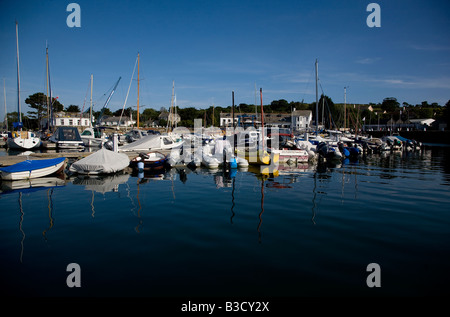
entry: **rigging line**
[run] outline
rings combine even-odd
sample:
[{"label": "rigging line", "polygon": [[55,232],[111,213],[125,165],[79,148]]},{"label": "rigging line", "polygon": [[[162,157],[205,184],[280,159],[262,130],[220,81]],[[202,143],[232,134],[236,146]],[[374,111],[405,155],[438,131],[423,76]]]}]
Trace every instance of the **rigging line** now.
[{"label": "rigging line", "polygon": [[122,118],[124,112],[125,106],[126,105],[129,93],[133,79],[137,63],[138,59],[137,57],[135,63],[133,70],[132,76],[131,77],[130,82],[126,96],[123,106],[121,114],[119,120],[119,125]]},{"label": "rigging line", "polygon": [[[319,85],[321,89],[323,97],[325,101],[325,103],[327,106],[328,111],[331,115],[331,109],[329,107],[327,100],[326,101],[325,96],[322,85],[321,84],[319,79]],[[331,116],[330,120],[330,123],[334,124],[333,125],[333,126],[337,126],[332,116]]]},{"label": "rigging line", "polygon": [[82,116],[84,109],[88,93],[89,93],[89,89],[91,84],[90,80],[89,83],[86,93],[85,98],[83,103],[83,107],[82,107],[80,115],[80,120],[82,117]]},{"label": "rigging line", "polygon": [[315,67],[314,66],[311,70],[306,86],[305,90],[302,95],[303,96],[302,101],[303,104],[304,97],[309,88],[309,86],[312,80],[310,79],[312,78],[315,71]]}]

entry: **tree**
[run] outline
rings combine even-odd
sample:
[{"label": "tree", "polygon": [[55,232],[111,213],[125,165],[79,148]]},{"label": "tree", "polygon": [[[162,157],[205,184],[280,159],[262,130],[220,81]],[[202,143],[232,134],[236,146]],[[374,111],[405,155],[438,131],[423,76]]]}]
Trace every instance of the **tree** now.
[{"label": "tree", "polygon": [[40,122],[44,115],[47,111],[47,96],[40,92],[29,96],[25,101],[25,103],[29,105],[30,108],[35,110],[28,111],[28,115],[30,116],[30,119],[34,119]]},{"label": "tree", "polygon": [[[47,96],[43,93],[39,92],[29,96],[25,101],[29,106],[32,110],[27,112],[29,116],[30,124],[37,129],[40,125],[41,119],[47,116]],[[53,98],[53,102],[52,106],[53,112],[59,112],[63,110],[64,106],[58,102],[56,98]]]},{"label": "tree", "polygon": [[450,100],[448,100],[444,107],[443,112],[444,121],[445,119],[447,123],[447,126],[450,125]]},{"label": "tree", "polygon": [[153,121],[157,120],[160,113],[156,110],[151,108],[146,108],[143,112],[141,116],[142,117],[144,121],[149,121],[149,120]]},{"label": "tree", "polygon": [[399,106],[400,105],[396,98],[392,97],[389,97],[384,99],[381,105],[381,109],[386,112],[391,113],[395,112]]},{"label": "tree", "polygon": [[288,102],[286,100],[282,99],[275,101],[275,100],[271,102],[270,106],[270,110],[274,112],[290,112],[290,106]]},{"label": "tree", "polygon": [[77,105],[71,105],[66,108],[66,112],[75,113],[79,113],[80,111],[79,106]]}]

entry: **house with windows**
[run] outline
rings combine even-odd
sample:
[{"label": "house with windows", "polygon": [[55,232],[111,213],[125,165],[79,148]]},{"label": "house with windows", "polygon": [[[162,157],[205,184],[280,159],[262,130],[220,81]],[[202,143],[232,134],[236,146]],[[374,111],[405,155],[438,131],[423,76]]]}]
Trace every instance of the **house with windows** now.
[{"label": "house with windows", "polygon": [[[283,129],[303,130],[309,128],[312,120],[312,110],[295,110],[291,113],[274,113],[270,112],[264,113],[264,123],[265,127],[271,127]],[[234,120],[235,126],[238,126],[246,128],[250,126],[257,128],[261,126],[261,114],[247,113],[234,113]],[[233,114],[228,112],[220,112],[220,127],[229,127],[233,126]]]},{"label": "house with windows", "polygon": [[[81,130],[89,126],[89,114],[83,113],[60,112],[56,112],[58,113],[54,113],[53,118],[52,126],[55,128],[64,126],[73,127],[77,127]],[[47,127],[49,122],[48,118],[42,118],[41,121],[41,127]]]},{"label": "house with windows", "polygon": [[136,124],[136,121],[131,119],[130,117],[124,116],[120,117],[114,116],[105,116],[101,118],[100,124],[104,126],[111,127],[130,127]]},{"label": "house with windows", "polygon": [[310,128],[312,120],[312,111],[310,110],[297,110],[294,108],[292,112],[291,119],[291,127],[293,131],[297,131],[304,130]]}]

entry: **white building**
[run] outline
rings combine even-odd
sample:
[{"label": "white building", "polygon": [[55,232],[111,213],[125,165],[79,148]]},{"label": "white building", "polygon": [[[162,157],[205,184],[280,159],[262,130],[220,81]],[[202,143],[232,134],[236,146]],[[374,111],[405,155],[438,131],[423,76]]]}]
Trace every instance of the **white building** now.
[{"label": "white building", "polygon": [[291,128],[294,130],[303,130],[307,129],[311,126],[312,116],[312,111],[310,110],[295,110],[295,107],[294,109],[291,116]]},{"label": "white building", "polygon": [[[53,127],[57,128],[61,126],[78,127],[82,129],[89,127],[89,114],[85,114],[65,112],[59,112],[54,114],[53,119]],[[43,118],[41,121],[41,127],[47,127],[48,118]]]},{"label": "white building", "polygon": [[100,124],[104,126],[113,127],[128,127],[132,126],[136,124],[135,120],[130,119],[130,117],[125,116],[119,117],[113,116],[109,116],[107,117],[103,117],[101,120]]}]

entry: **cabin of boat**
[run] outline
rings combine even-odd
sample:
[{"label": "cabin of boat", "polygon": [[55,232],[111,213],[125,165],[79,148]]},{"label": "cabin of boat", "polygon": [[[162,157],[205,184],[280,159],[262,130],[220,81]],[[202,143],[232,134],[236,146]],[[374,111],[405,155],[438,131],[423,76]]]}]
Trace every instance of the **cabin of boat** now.
[{"label": "cabin of boat", "polygon": [[66,149],[72,149],[83,148],[84,144],[79,132],[76,127],[58,127],[57,129],[49,139],[50,142],[56,143],[57,148]]}]

